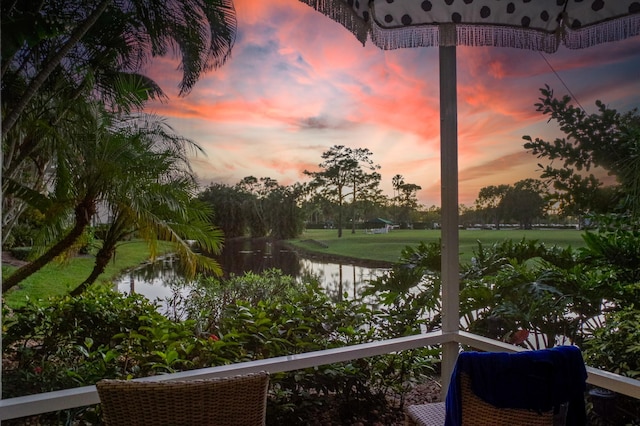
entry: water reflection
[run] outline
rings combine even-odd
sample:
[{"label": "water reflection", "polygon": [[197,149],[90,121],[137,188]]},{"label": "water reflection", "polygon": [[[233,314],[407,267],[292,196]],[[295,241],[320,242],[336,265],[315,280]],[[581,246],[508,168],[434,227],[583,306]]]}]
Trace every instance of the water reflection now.
[{"label": "water reflection", "polygon": [[232,274],[241,275],[248,271],[259,273],[268,269],[277,268],[283,271],[284,274],[296,277],[300,276],[300,266],[299,257],[297,253],[289,249],[281,243],[272,241],[267,239],[239,239],[239,240],[226,241],[224,250],[221,255],[217,257],[226,275]]},{"label": "water reflection", "polygon": [[388,269],[384,268],[375,268],[360,266],[354,264],[321,262],[316,259],[310,259],[300,258],[299,262],[303,276],[313,276],[318,278],[326,292],[332,300],[337,301],[343,299],[346,294],[346,298],[355,299],[360,297],[366,283],[379,276]]},{"label": "water reflection", "polygon": [[[317,278],[332,300],[337,301],[344,297],[356,299],[360,296],[366,283],[382,274],[387,269],[361,266],[346,262],[329,261],[305,256],[289,249],[281,243],[264,240],[239,240],[226,242],[224,252],[217,258],[226,274],[242,275],[249,271],[259,273],[272,268],[277,268],[299,280],[312,276]],[[139,293],[151,300],[159,300],[162,305],[178,291],[185,295],[189,292],[188,288],[177,289],[175,284],[182,278],[174,257],[168,256],[156,262],[146,264],[121,276],[115,283],[119,291],[126,293]]]}]

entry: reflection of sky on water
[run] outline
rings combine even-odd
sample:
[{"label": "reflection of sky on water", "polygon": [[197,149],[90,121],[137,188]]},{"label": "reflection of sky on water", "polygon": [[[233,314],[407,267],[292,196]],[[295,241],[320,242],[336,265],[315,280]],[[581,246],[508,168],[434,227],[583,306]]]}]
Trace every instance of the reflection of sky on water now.
[{"label": "reflection of sky on water", "polygon": [[[359,297],[369,281],[383,274],[386,269],[382,268],[371,268],[347,264],[324,262],[317,259],[306,259],[293,252],[280,251],[277,256],[261,251],[249,251],[245,249],[238,253],[230,268],[226,268],[223,258],[221,262],[224,270],[231,270],[238,275],[242,274],[243,270],[256,272],[260,272],[266,269],[278,267],[277,261],[283,260],[285,267],[281,269],[287,274],[300,280],[308,276],[316,277],[326,291],[331,300],[338,301],[346,294],[347,298],[354,299]],[[182,296],[188,296],[190,290],[184,287],[177,289],[175,285],[180,279],[180,275],[174,268],[174,264],[172,258],[166,258],[153,264],[149,264],[125,274],[115,281],[115,285],[119,291],[128,294],[134,292],[140,294],[153,301],[158,300],[162,306],[161,311],[166,312],[166,306],[174,296],[174,291],[179,291]],[[238,262],[245,267],[242,271],[238,266]],[[295,266],[291,266],[293,262],[292,255],[295,259]]]},{"label": "reflection of sky on water", "polygon": [[300,258],[301,272],[304,274],[317,277],[322,286],[333,301],[340,300],[346,293],[346,297],[350,299],[355,299],[359,298],[366,285],[370,281],[382,275],[387,269],[379,268],[369,268],[350,264],[324,263],[313,260]]},{"label": "reflection of sky on water", "polygon": [[179,291],[182,296],[187,296],[189,293],[189,289],[184,287],[177,289],[172,285],[180,280],[180,274],[173,269],[173,258],[158,260],[155,264],[148,264],[122,275],[119,279],[115,280],[114,285],[120,292],[128,294],[135,293],[140,294],[152,301],[158,301],[161,307],[161,312],[166,314],[166,307],[169,302],[175,295],[175,291]]}]

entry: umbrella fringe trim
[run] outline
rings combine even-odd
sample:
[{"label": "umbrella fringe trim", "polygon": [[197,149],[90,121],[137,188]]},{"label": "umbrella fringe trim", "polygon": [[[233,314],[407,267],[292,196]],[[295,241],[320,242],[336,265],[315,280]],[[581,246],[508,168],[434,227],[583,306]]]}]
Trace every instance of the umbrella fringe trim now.
[{"label": "umbrella fringe trim", "polygon": [[600,44],[618,41],[640,35],[640,14],[633,15],[605,22],[599,23],[595,25],[576,30],[568,30],[563,36],[563,42],[569,49],[578,49],[585,48]]},{"label": "umbrella fringe trim", "polygon": [[640,35],[640,14],[636,13],[625,17],[620,17],[578,29],[571,29],[563,25],[554,32],[545,33],[537,29],[511,26],[455,24],[455,34],[447,30],[441,32],[438,24],[426,24],[393,28],[381,27],[372,15],[365,22],[349,4],[343,0],[299,0],[348,29],[364,46],[369,33],[373,44],[385,50],[420,47],[451,46],[455,45],[468,46],[480,46],[509,47],[554,53],[562,43],[569,49],[578,49],[590,47],[599,44],[617,41]]},{"label": "umbrella fringe trim", "polygon": [[298,0],[313,8],[317,11],[327,16],[347,29],[364,45],[366,41],[369,30],[369,23],[365,22],[356,12],[343,1],[339,0]]},{"label": "umbrella fringe trim", "polygon": [[556,51],[559,44],[558,36],[554,34],[542,34],[536,31],[522,28],[472,25],[457,24],[455,28],[455,34],[441,33],[438,25],[425,25],[412,27],[390,28],[383,28],[374,23],[371,33],[372,42],[381,49],[388,50],[405,48],[422,47],[451,46],[455,45],[466,46],[479,46],[510,47],[535,50],[540,50],[550,53]]},{"label": "umbrella fringe trim", "polygon": [[608,42],[616,41],[640,35],[640,15],[634,15],[624,18],[619,18],[612,21],[600,23],[595,27],[589,27],[577,30],[563,29],[554,33],[543,33],[538,30],[519,27],[503,26],[491,26],[456,24],[455,39],[452,34],[443,33],[439,32],[439,25],[422,25],[393,28],[387,28],[379,26],[374,19],[371,29],[371,38],[373,43],[381,49],[390,50],[403,48],[445,46],[459,45],[464,46],[481,46],[508,47],[540,51],[551,53],[555,52],[561,43],[570,49],[581,49]]}]

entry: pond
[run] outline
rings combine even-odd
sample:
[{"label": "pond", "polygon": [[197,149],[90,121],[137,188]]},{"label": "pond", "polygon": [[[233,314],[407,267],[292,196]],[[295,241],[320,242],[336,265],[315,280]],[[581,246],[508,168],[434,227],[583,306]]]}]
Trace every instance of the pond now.
[{"label": "pond", "polygon": [[[371,280],[382,275],[388,268],[377,266],[372,267],[365,262],[331,260],[313,255],[299,253],[280,242],[263,239],[252,240],[244,239],[226,241],[223,253],[217,258],[227,276],[231,274],[242,275],[246,272],[259,273],[269,269],[276,268],[297,279],[311,276],[317,277],[329,297],[335,301],[340,300],[345,294],[350,298],[358,298],[366,284]],[[151,300],[159,300],[162,306],[167,299],[172,297],[175,291],[180,291],[186,295],[189,289],[174,290],[172,284],[181,278],[174,256],[167,256],[153,263],[148,263],[122,275],[115,283],[119,291],[126,293],[139,293]]]}]

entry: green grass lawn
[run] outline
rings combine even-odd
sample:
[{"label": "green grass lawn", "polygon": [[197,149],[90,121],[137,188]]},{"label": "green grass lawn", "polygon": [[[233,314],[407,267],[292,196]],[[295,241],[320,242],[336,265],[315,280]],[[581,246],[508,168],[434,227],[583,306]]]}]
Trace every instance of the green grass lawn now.
[{"label": "green grass lawn", "polygon": [[[389,262],[396,262],[402,249],[407,246],[416,246],[422,241],[427,242],[436,242],[440,237],[440,230],[394,230],[386,234],[367,234],[362,230],[357,230],[353,235],[350,229],[344,230],[342,238],[338,238],[336,229],[306,230],[300,238],[293,240],[289,240],[290,243],[303,249],[320,253]],[[477,248],[479,240],[485,246],[506,240],[520,241],[523,237],[527,240],[537,240],[549,246],[553,245],[576,248],[585,246],[582,236],[583,232],[569,229],[559,230],[461,230],[459,234],[460,244],[460,257],[462,262],[468,262],[472,257],[473,249]],[[306,240],[312,240],[325,244],[327,248]]]},{"label": "green grass lawn", "polygon": [[[63,295],[75,288],[88,277],[94,267],[94,256],[78,256],[64,263],[51,263],[19,284],[19,288],[9,290],[4,296],[4,302],[11,308],[22,306],[31,301],[45,300],[52,296]],[[98,281],[103,283],[111,281],[117,277],[125,270],[138,265],[149,259],[150,255],[147,245],[144,241],[123,242],[118,248],[115,259],[111,261]],[[16,268],[3,266],[3,274],[10,272]],[[161,245],[161,250],[168,250],[168,246]]]}]

